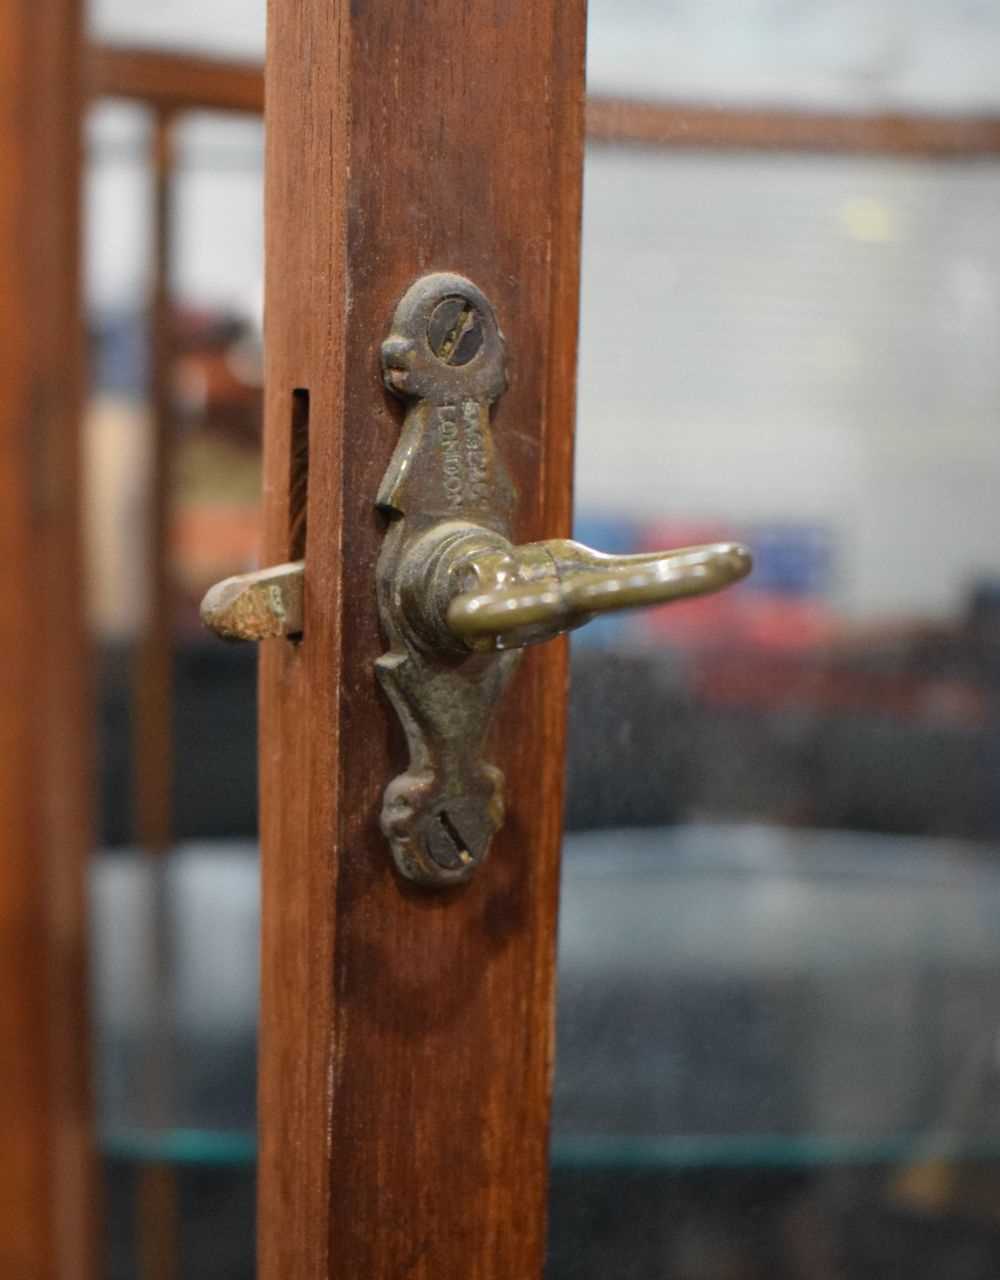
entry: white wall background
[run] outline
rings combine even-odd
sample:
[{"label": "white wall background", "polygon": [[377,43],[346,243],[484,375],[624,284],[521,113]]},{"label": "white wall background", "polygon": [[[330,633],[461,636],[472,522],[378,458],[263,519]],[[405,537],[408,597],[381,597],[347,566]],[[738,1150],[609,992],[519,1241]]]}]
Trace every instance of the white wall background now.
[{"label": "white wall background", "polygon": [[[263,127],[259,121],[206,115],[185,117],[175,132],[179,160],[176,217],[176,292],[186,300],[260,316],[263,254]],[[93,111],[89,124],[91,162],[88,171],[85,261],[89,302],[95,308],[133,307],[144,297],[149,284],[150,186],[148,163],[148,121],[141,109],[106,103]]]},{"label": "white wall background", "polygon": [[852,612],[951,611],[970,577],[1000,569],[1000,164],[928,164],[840,158],[704,156],[601,149],[591,151],[586,169],[577,507],[655,514],[730,518],[811,520],[831,525],[842,546],[839,600]]}]

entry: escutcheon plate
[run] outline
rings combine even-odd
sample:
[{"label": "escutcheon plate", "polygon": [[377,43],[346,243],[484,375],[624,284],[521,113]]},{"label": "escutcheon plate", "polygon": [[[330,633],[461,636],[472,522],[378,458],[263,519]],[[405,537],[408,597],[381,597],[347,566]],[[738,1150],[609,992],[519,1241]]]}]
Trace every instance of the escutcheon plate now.
[{"label": "escutcheon plate", "polygon": [[377,569],[379,614],[389,650],[376,663],[377,674],[404,728],[409,754],[409,767],[386,787],[380,821],[401,874],[414,881],[441,886],[464,882],[484,859],[504,816],[504,778],[482,755],[493,711],[519,660],[519,651],[474,653],[451,636],[441,621],[449,597],[441,592],[440,565],[456,548],[502,552],[509,544],[515,492],[493,440],[490,413],[507,386],[505,343],[489,300],[471,281],[455,274],[439,273],[420,278],[401,299],[381,351],[385,385],[408,405],[401,436],[378,493],[377,504],[389,522]]}]

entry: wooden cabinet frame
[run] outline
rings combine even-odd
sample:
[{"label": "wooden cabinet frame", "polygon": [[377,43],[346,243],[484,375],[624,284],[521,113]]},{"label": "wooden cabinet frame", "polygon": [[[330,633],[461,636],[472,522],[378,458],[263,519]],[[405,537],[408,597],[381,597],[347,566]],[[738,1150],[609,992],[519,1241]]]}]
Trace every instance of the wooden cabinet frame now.
[{"label": "wooden cabinet frame", "polygon": [[0,1127],[4,1156],[0,1169],[0,1273],[15,1280],[87,1280],[96,1275],[93,1207],[95,1191],[88,1070],[86,864],[91,845],[91,760],[79,505],[82,336],[79,296],[80,11],[76,0],[11,0],[0,9],[0,366],[0,550],[5,576],[0,608],[3,695],[0,710],[0,810],[3,826],[0,890]]}]

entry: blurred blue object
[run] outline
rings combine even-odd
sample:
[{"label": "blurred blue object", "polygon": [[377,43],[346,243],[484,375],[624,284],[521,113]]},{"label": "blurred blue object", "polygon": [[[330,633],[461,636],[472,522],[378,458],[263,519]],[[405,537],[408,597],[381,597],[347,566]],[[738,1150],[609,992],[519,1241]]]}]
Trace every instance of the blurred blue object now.
[{"label": "blurred blue object", "polygon": [[[575,515],[573,537],[584,544],[604,553],[618,555],[636,553],[640,548],[640,526],[638,522],[615,516],[583,512]],[[627,642],[636,629],[635,615],[630,613],[604,615],[594,620],[584,627],[572,633],[574,645],[589,648],[615,648]]]},{"label": "blurred blue object", "polygon": [[754,555],[754,567],[744,589],[755,593],[794,597],[827,597],[833,585],[834,552],[833,537],[829,529],[813,524],[784,522],[752,525],[746,529],[744,536]]},{"label": "blurred blue object", "polygon": [[108,393],[137,397],[143,396],[147,390],[149,360],[147,328],[140,313],[129,310],[105,311],[91,317],[88,326],[90,358],[91,390],[95,393]]}]

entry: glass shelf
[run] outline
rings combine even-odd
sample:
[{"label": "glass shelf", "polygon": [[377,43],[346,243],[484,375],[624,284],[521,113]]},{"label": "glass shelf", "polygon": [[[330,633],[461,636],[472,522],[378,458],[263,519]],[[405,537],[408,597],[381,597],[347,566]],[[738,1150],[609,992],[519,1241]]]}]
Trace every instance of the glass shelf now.
[{"label": "glass shelf", "polygon": [[256,1161],[257,1148],[256,1135],[251,1132],[199,1129],[176,1129],[159,1132],[130,1129],[107,1132],[102,1137],[100,1145],[102,1154],[111,1159],[141,1164],[163,1164],[220,1168],[253,1166]]},{"label": "glass shelf", "polygon": [[[707,825],[573,834],[567,836],[559,944],[559,993],[552,1157],[553,1170],[674,1170],[858,1166],[930,1159],[965,1161],[1000,1160],[1000,862],[995,851],[955,841]],[[184,845],[156,866],[124,850],[99,860],[94,887],[100,1122],[107,1156],[126,1161],[194,1166],[252,1166],[255,1159],[258,893],[256,853],[252,843]],[[171,1009],[170,1026],[157,1025],[156,1009]],[[150,1076],[163,1091],[151,1109]]]},{"label": "glass shelf", "polygon": [[[832,1166],[888,1165],[928,1161],[966,1163],[1000,1161],[1000,1139],[969,1139],[961,1136],[895,1135],[881,1137],[763,1134],[667,1136],[637,1136],[597,1135],[559,1135],[553,1139],[550,1164],[553,1171],[591,1171],[662,1172],[756,1168],[805,1169]],[[256,1160],[256,1138],[253,1133],[221,1130],[174,1129],[159,1133],[126,1129],[104,1135],[101,1149],[108,1158],[138,1163],[222,1168],[252,1166]]]},{"label": "glass shelf", "polygon": [[837,1137],[811,1134],[791,1135],[732,1135],[651,1137],[569,1136],[554,1139],[550,1164],[554,1170],[683,1171],[687,1170],[761,1168],[790,1169],[834,1166],[889,1165],[936,1160],[956,1163],[990,1161],[1000,1158],[1000,1140],[974,1141],[929,1138],[925,1135],[900,1135],[881,1138]]}]

